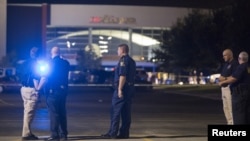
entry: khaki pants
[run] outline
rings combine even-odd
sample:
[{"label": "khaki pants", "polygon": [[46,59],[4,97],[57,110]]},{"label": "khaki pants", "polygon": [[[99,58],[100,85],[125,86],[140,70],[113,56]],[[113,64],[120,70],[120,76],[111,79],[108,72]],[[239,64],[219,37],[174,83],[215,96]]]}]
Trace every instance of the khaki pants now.
[{"label": "khaki pants", "polygon": [[23,100],[24,108],[23,125],[22,137],[26,137],[32,134],[31,129],[31,124],[34,118],[35,114],[35,112],[37,105],[39,97],[37,91],[36,93],[35,88],[27,87],[21,87],[21,95]]},{"label": "khaki pants", "polygon": [[231,91],[228,85],[227,87],[223,87],[221,88],[222,94],[223,108],[224,112],[227,122],[228,125],[232,125],[233,123],[232,108],[232,102]]}]

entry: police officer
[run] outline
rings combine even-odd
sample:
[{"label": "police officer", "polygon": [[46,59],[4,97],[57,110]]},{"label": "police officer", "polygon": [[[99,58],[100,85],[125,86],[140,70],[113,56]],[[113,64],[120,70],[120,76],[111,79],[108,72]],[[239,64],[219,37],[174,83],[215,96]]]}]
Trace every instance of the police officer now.
[{"label": "police officer", "polygon": [[[231,49],[225,49],[223,52],[223,58],[225,62],[225,63],[222,70],[221,75],[219,78],[219,81],[223,81],[228,77],[232,75],[232,74],[236,69],[239,63],[238,62],[238,61],[233,58],[233,51],[232,53]],[[232,107],[232,103],[231,92],[230,88],[228,84],[225,84],[221,86],[222,97],[223,107],[224,114],[226,118],[227,122],[228,125],[232,125],[233,123]]]},{"label": "police officer", "polygon": [[[129,133],[131,122],[131,108],[132,98],[134,94],[135,88],[134,90],[134,86],[136,71],[136,64],[134,60],[128,55],[129,49],[128,45],[124,44],[122,44],[118,46],[118,55],[120,59],[115,69],[114,84],[115,88],[112,99],[112,104],[110,117],[111,121],[110,126],[108,133],[102,135],[102,137],[109,138],[129,138]],[[121,117],[121,125],[120,130],[119,127],[120,119]],[[118,130],[119,130],[119,134],[118,135]]]},{"label": "police officer", "polygon": [[21,77],[21,82],[22,86],[20,90],[23,101],[24,108],[23,125],[22,136],[22,140],[38,140],[38,137],[33,134],[31,129],[31,125],[34,118],[39,98],[40,93],[39,92],[42,88],[43,85],[45,81],[44,77],[41,77],[38,73],[36,67],[37,69],[37,63],[39,55],[39,50],[37,47],[33,47],[30,51],[30,58],[24,62],[22,66]]},{"label": "police officer", "polygon": [[218,85],[229,84],[232,91],[232,101],[233,119],[234,125],[245,124],[250,124],[250,73],[248,67],[248,53],[243,51],[243,52],[240,53],[238,58],[239,64],[239,65],[237,68],[230,77],[228,77],[223,81],[218,83],[220,84]]},{"label": "police officer", "polygon": [[68,131],[67,130],[67,126],[66,105],[66,101],[68,86],[68,84],[69,62],[65,60],[60,57],[60,51],[59,47],[53,47],[51,50],[51,55],[52,59],[50,62],[50,72],[47,78],[47,83],[46,88],[48,92],[47,99],[47,103],[49,111],[50,117],[50,128],[51,134],[49,138],[46,140],[50,141],[67,140]]}]

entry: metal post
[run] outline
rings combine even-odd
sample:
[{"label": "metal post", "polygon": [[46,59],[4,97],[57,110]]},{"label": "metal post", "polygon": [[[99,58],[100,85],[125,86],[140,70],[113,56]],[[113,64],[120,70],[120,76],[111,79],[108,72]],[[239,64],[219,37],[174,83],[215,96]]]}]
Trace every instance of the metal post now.
[{"label": "metal post", "polygon": [[42,49],[43,55],[46,55],[46,48],[47,50],[46,45],[46,38],[47,24],[47,13],[48,15],[47,10],[48,10],[47,5],[45,2],[43,5],[42,3]]},{"label": "metal post", "polygon": [[132,39],[132,31],[133,33],[132,28],[130,28],[128,29],[129,35],[129,42],[128,40],[130,49],[129,53],[132,58],[133,56],[133,52]]},{"label": "metal post", "polygon": [[0,14],[1,12],[0,17],[0,60],[5,56],[6,56],[6,30],[7,26],[6,28],[7,23],[6,25],[7,21],[7,0],[0,0]]},{"label": "metal post", "polygon": [[89,27],[89,31],[88,29],[89,33],[88,36],[89,34],[89,41],[88,39],[89,45],[92,45],[93,43],[92,28],[93,27]]}]

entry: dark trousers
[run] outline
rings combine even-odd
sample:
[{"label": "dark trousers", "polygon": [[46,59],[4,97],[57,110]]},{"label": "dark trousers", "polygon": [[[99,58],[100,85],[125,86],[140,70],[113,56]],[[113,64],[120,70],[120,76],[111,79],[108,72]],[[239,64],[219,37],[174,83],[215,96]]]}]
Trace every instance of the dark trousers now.
[{"label": "dark trousers", "polygon": [[237,90],[233,90],[232,93],[232,103],[233,119],[234,125],[250,124],[250,91],[247,89],[239,89]]},{"label": "dark trousers", "polygon": [[57,91],[53,91],[52,93],[48,94],[47,99],[47,103],[50,116],[50,125],[51,137],[67,137],[68,133],[67,128],[67,124],[66,107],[66,101],[67,93],[64,91],[60,91],[61,90]]},{"label": "dark trousers", "polygon": [[[131,122],[131,110],[132,98],[134,94],[134,86],[125,86],[123,92],[123,98],[119,98],[118,96],[118,92],[117,87],[113,93],[111,110],[110,117],[110,121],[111,119],[109,134],[112,136],[117,136],[119,128],[120,127],[119,135],[125,137],[129,137],[129,133]],[[120,125],[120,118],[122,122],[121,123],[121,128]]]}]

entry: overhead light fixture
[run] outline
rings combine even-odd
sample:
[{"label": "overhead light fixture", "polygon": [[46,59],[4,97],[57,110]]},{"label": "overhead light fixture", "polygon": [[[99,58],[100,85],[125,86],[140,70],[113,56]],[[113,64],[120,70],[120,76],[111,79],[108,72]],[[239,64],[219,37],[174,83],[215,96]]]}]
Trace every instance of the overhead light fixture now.
[{"label": "overhead light fixture", "polygon": [[106,39],[111,40],[113,38],[110,36]]},{"label": "overhead light fixture", "polygon": [[101,45],[98,47],[103,48],[108,48],[108,46],[106,45]]},{"label": "overhead light fixture", "polygon": [[103,40],[105,38],[102,36],[98,36],[100,37],[98,38]]},{"label": "overhead light fixture", "polygon": [[101,44],[108,44],[108,41],[98,41],[100,45]]}]

